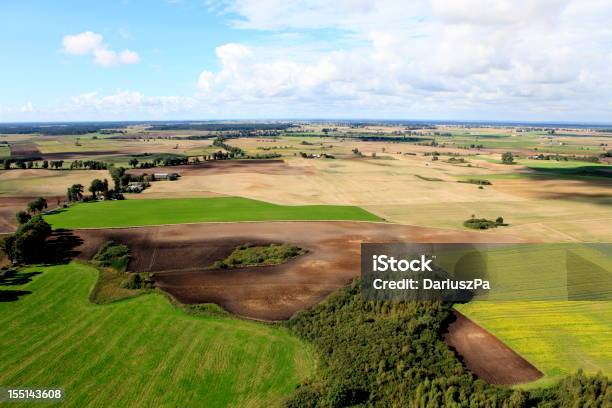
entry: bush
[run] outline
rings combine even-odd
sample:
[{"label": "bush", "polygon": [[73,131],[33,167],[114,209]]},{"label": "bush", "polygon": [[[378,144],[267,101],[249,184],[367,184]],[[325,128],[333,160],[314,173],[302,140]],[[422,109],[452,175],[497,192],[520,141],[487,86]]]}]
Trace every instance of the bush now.
[{"label": "bush", "polygon": [[108,241],[102,246],[94,256],[92,260],[96,265],[103,267],[111,267],[118,271],[122,272],[126,270],[129,262],[129,249],[127,246],[110,241]]},{"label": "bush", "polygon": [[500,216],[494,221],[483,218],[477,218],[473,217],[465,221],[464,221],[463,225],[468,228],[475,229],[479,229],[481,230],[486,229],[495,228],[499,226],[506,226],[509,224],[504,223],[504,219]]},{"label": "bush", "polygon": [[154,288],[155,284],[154,279],[154,274],[144,273],[128,273],[127,278],[121,282],[120,287],[127,289],[150,289]]},{"label": "bush", "polygon": [[225,269],[230,267],[245,266],[254,266],[277,265],[285,262],[289,259],[297,256],[306,253],[306,250],[289,244],[271,244],[267,246],[255,246],[249,243],[239,246],[224,260],[215,262],[212,267],[216,269]]},{"label": "bush", "polygon": [[471,178],[469,179],[460,181],[458,182],[465,183],[474,184],[482,186],[485,185],[492,185],[491,181],[484,179],[475,179]]}]

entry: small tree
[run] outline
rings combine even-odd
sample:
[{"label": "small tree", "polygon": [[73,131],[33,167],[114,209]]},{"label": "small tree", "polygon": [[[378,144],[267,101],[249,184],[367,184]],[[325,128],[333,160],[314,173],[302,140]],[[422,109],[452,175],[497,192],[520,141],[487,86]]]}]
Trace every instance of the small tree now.
[{"label": "small tree", "polygon": [[139,161],[135,158],[133,158],[129,160],[129,165],[133,167],[134,168],[138,165]]},{"label": "small tree", "polygon": [[99,192],[103,192],[105,187],[104,182],[99,179],[94,179],[91,183],[89,190],[92,194],[94,199],[96,199],[96,193]]},{"label": "small tree", "polygon": [[39,197],[27,204],[27,206],[28,212],[33,214],[34,213],[40,212],[47,208],[47,202],[43,197]]},{"label": "small tree", "polygon": [[505,224],[504,223],[504,221],[503,217],[499,216],[496,220],[496,224],[501,225]]},{"label": "small tree", "polygon": [[503,164],[514,164],[514,157],[512,153],[513,152],[507,152],[503,153],[501,158]]},{"label": "small tree", "polygon": [[16,219],[19,224],[22,225],[26,223],[31,219],[31,215],[28,212],[24,211],[20,211],[16,213]]},{"label": "small tree", "polygon": [[82,199],[84,190],[84,186],[80,184],[73,184],[72,186],[68,188],[67,195],[68,201],[72,202],[79,201]]}]

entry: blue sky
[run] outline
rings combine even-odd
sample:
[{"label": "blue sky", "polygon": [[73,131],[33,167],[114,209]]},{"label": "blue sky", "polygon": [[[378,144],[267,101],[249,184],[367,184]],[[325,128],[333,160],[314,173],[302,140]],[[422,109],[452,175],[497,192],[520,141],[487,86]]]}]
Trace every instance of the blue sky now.
[{"label": "blue sky", "polygon": [[611,2],[603,0],[488,0],[418,0],[408,3],[397,0],[302,0],[179,0],[35,1],[1,2],[0,121],[279,118],[382,118],[423,119],[612,121],[612,30],[608,27],[612,12]]}]

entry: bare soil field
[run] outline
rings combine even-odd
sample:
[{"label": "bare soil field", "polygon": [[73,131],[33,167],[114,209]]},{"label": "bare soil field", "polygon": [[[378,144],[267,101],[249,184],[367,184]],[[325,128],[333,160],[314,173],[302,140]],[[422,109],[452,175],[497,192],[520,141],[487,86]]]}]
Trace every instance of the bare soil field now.
[{"label": "bare soil field", "polygon": [[104,156],[123,155],[124,153],[119,150],[87,150],[89,151],[67,152],[63,152],[43,153],[42,155],[45,160],[75,160],[77,159],[82,160],[84,157],[90,159],[96,159],[95,155],[96,156]]},{"label": "bare soil field", "polygon": [[530,382],[540,378],[544,375],[534,366],[490,333],[460,313],[455,311],[456,320],[449,325],[448,332],[444,334],[445,342],[460,355],[464,363],[475,375],[491,384],[508,385]]},{"label": "bare soil field", "polygon": [[12,158],[23,158],[41,156],[41,153],[36,144],[32,142],[19,142],[17,143],[10,143],[9,146]]},{"label": "bare soil field", "polygon": [[[268,222],[264,223],[214,223],[119,229],[80,230],[75,232],[84,242],[78,249],[81,258],[90,259],[105,241],[112,240],[128,245],[133,253],[128,270],[139,272],[156,272],[158,286],[184,303],[216,303],[233,313],[245,317],[264,320],[279,320],[288,318],[298,310],[312,306],[359,275],[360,242],[394,242],[398,241],[431,242],[490,242],[491,236],[468,231],[458,231],[384,224],[356,222]],[[309,253],[282,265],[219,270],[208,269],[215,261],[224,259],[237,245],[248,243],[288,243],[308,249]],[[496,234],[495,242],[503,242],[505,238]],[[513,238],[506,238],[506,242],[515,242]]]}]

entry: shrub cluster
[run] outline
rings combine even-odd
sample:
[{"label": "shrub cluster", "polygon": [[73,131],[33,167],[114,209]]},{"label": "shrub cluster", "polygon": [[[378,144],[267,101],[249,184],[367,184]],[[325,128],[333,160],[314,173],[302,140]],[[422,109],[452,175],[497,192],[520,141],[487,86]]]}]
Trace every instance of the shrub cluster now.
[{"label": "shrub cluster", "polygon": [[484,230],[485,229],[495,228],[499,226],[506,226],[509,224],[505,224],[502,216],[498,217],[495,221],[489,220],[485,218],[477,218],[473,217],[465,221],[464,222],[464,226],[468,228]]},{"label": "shrub cluster", "polygon": [[127,278],[122,281],[120,285],[122,288],[129,289],[153,289],[155,286],[154,278],[154,274],[144,272],[142,273],[128,273]]},{"label": "shrub cluster", "polygon": [[213,264],[213,268],[217,268],[224,269],[233,267],[252,266],[277,265],[285,262],[289,259],[305,253],[304,249],[288,244],[271,244],[267,246],[257,246],[247,243],[236,248],[228,257],[221,261],[218,261]]},{"label": "shrub cluster", "polygon": [[118,271],[122,272],[126,270],[129,262],[129,249],[127,246],[110,241],[108,241],[102,246],[94,256],[92,260],[94,264],[103,267],[111,267]]}]

